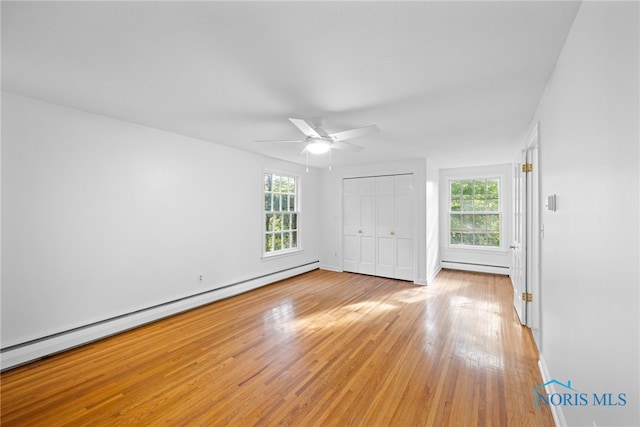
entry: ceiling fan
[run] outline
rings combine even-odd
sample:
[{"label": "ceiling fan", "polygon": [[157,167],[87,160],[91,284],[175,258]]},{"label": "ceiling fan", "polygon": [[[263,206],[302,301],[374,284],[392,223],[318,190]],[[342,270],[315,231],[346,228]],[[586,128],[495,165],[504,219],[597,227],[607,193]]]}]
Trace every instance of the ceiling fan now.
[{"label": "ceiling fan", "polygon": [[364,147],[343,141],[374,133],[379,131],[377,126],[373,125],[332,133],[326,132],[321,126],[313,125],[302,119],[288,118],[305,136],[303,140],[258,140],[254,142],[277,143],[303,143],[304,147],[300,154],[321,154],[329,152],[333,149],[355,151],[361,151]]}]

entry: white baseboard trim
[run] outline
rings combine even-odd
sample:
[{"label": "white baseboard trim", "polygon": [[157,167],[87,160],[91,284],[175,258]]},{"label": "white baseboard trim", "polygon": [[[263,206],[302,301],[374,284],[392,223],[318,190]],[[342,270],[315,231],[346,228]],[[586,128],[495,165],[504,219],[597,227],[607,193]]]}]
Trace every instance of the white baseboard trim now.
[{"label": "white baseboard trim", "polygon": [[229,285],[202,293],[106,320],[22,344],[12,346],[2,350],[0,354],[0,370],[5,370],[20,365],[119,333],[213,302],[240,294],[288,278],[314,270],[319,268],[319,261],[303,265]]},{"label": "white baseboard trim", "polygon": [[509,275],[510,269],[509,267],[493,266],[487,265],[466,263],[447,261],[441,261],[441,268],[448,269],[468,271],[485,273],[489,273],[503,275]]},{"label": "white baseboard trim", "polygon": [[[554,422],[556,427],[566,427],[567,425],[566,421],[560,406],[558,405],[549,405],[551,410]],[[548,382],[552,379],[549,373],[546,363],[542,354],[540,354],[539,358],[538,365],[542,378],[544,384]],[[548,395],[556,393],[555,384],[552,383],[545,386],[546,391]]]},{"label": "white baseboard trim", "polygon": [[320,269],[335,272],[343,272],[343,270],[336,266],[327,265],[325,264],[321,264],[319,267]]}]

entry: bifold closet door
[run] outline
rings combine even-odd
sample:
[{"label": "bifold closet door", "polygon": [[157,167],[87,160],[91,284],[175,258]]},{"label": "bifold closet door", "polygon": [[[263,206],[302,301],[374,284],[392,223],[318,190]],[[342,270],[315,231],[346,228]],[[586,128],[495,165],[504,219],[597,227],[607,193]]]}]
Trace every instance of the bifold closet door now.
[{"label": "bifold closet door", "polygon": [[414,280],[413,262],[413,175],[397,175],[347,179],[343,180],[343,224],[344,228],[343,241],[344,258],[343,269],[347,271],[408,280]]},{"label": "bifold closet door", "polygon": [[413,175],[408,175],[376,177],[376,275],[386,277],[408,280],[414,280],[413,257]]},{"label": "bifold closet door", "polygon": [[395,278],[406,280],[414,280],[414,223],[413,188],[414,184],[413,175],[399,175],[394,177],[394,234],[395,240],[394,244],[395,252]]},{"label": "bifold closet door", "polygon": [[375,178],[369,176],[368,178],[348,179],[343,180],[343,225],[344,229],[343,240],[343,249],[344,253],[343,264],[344,271],[375,275],[375,197]]}]

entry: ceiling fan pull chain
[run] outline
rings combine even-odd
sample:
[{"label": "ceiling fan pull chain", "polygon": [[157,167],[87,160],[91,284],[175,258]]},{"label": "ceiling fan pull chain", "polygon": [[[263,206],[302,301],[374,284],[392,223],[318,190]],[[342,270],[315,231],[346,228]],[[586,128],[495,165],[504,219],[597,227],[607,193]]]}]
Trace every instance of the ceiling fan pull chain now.
[{"label": "ceiling fan pull chain", "polygon": [[309,153],[310,152],[306,151],[306,170],[307,174],[309,170],[308,166],[309,154]]},{"label": "ceiling fan pull chain", "polygon": [[329,150],[329,169],[331,172],[332,166],[332,150]]}]

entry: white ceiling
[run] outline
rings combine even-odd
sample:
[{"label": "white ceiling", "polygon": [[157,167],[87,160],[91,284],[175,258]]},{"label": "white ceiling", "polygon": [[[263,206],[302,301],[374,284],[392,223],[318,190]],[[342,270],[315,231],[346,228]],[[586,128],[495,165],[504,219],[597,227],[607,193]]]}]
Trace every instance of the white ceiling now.
[{"label": "white ceiling", "polygon": [[[333,156],[335,166],[395,159],[431,158],[446,166],[511,162],[527,129],[578,9],[578,2],[539,1],[455,2],[61,2],[2,2],[2,82],[3,90],[304,164],[296,144],[258,144],[255,139],[297,139],[303,136],[286,118],[290,117],[323,121],[328,132],[375,124],[381,129],[377,135],[350,140],[367,148],[359,153],[336,151]],[[328,160],[326,155],[314,158],[311,165],[324,166]]]}]

